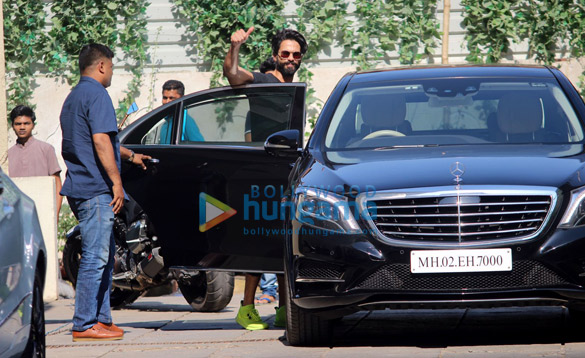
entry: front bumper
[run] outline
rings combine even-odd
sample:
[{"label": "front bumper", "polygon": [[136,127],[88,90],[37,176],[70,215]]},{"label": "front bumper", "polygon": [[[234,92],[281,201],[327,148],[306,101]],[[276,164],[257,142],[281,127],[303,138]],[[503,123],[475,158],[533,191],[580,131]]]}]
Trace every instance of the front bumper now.
[{"label": "front bumper", "polygon": [[527,242],[503,246],[512,249],[513,270],[504,272],[489,272],[414,274],[410,272],[410,248],[389,245],[368,234],[345,235],[327,232],[307,226],[293,220],[286,265],[293,302],[303,308],[323,311],[398,308],[494,307],[503,306],[552,305],[578,306],[585,305],[585,228],[557,230],[545,237],[539,237]]}]

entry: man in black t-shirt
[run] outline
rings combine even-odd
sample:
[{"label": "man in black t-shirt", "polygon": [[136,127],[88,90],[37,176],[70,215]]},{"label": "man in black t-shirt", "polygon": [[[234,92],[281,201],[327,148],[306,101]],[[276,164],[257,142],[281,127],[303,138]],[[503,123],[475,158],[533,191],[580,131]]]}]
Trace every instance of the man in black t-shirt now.
[{"label": "man in black t-shirt", "polygon": [[239,51],[242,44],[245,43],[254,29],[254,27],[250,27],[246,32],[242,29],[235,32],[231,37],[231,44],[224,61],[223,71],[229,82],[233,86],[254,83],[274,83],[285,82],[289,83],[293,81],[294,75],[300,66],[302,58],[307,50],[307,43],[303,36],[297,31],[290,29],[284,29],[279,31],[272,40],[272,55],[276,64],[276,71],[272,74],[256,72],[251,72],[239,66],[238,63]]},{"label": "man in black t-shirt", "polygon": [[[271,40],[272,56],[276,64],[276,70],[271,73],[251,72],[239,66],[239,53],[241,45],[247,41],[255,27],[251,27],[246,31],[241,29],[232,34],[230,47],[224,61],[223,72],[232,86],[256,83],[289,83],[293,81],[294,75],[300,66],[302,58],[308,47],[305,38],[297,31],[290,29],[280,30]],[[256,289],[260,280],[260,274],[246,274],[245,279],[244,298],[241,302],[241,306],[236,317],[236,322],[248,330],[268,329],[268,324],[262,320],[254,306],[254,301]],[[276,309],[276,314],[274,326],[285,327],[286,314],[285,307],[286,297],[283,279],[283,275],[278,275],[279,287],[283,288],[279,294],[279,305]],[[250,104],[251,110],[252,138],[254,142],[254,116],[256,112],[252,100]]]}]

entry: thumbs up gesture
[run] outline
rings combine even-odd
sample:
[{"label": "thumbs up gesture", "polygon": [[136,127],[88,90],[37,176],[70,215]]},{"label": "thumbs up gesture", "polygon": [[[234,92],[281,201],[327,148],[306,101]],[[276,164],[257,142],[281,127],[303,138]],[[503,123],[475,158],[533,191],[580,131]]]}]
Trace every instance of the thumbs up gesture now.
[{"label": "thumbs up gesture", "polygon": [[254,29],[253,25],[246,32],[242,29],[237,30],[236,32],[232,34],[231,39],[231,45],[234,47],[239,47],[244,43],[245,43]]}]

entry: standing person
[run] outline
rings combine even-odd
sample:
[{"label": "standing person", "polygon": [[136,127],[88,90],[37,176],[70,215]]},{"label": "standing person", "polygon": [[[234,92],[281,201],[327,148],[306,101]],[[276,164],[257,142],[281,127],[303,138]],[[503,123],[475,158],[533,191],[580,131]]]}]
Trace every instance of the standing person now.
[{"label": "standing person", "polygon": [[[246,31],[241,29],[232,34],[230,47],[224,61],[223,70],[224,75],[232,86],[254,83],[281,83],[293,81],[294,75],[300,66],[302,58],[308,47],[305,38],[297,31],[290,29],[280,30],[271,40],[272,56],[276,64],[276,70],[271,73],[251,72],[239,66],[239,52],[241,45],[245,43],[255,27],[251,27]],[[246,329],[251,330],[268,329],[268,324],[262,320],[254,305],[255,292],[262,275],[247,273],[245,277],[244,298],[241,302],[241,306],[236,317],[236,322]],[[279,305],[276,309],[276,314],[274,326],[284,327],[286,322],[286,315],[285,306],[286,298],[285,290],[282,290],[279,296]],[[279,287],[284,288],[283,275],[278,275]]]},{"label": "standing person", "polygon": [[[276,63],[273,57],[269,56],[260,66],[260,73],[265,74],[269,74],[274,76],[276,73]],[[248,112],[245,123],[245,142],[252,142],[251,116],[251,112]],[[274,276],[274,285],[276,285],[276,276]],[[263,276],[262,280],[264,280],[264,274]],[[273,299],[271,302],[275,301]],[[262,282],[261,285],[262,288]]]},{"label": "standing person", "polygon": [[56,188],[56,203],[57,217],[59,216],[62,200],[60,193],[62,185],[60,176],[61,170],[57,160],[54,147],[48,143],[38,140],[33,136],[32,132],[36,124],[36,116],[32,108],[24,105],[17,105],[10,113],[10,120],[14,131],[17,137],[16,144],[9,149],[7,153],[9,162],[8,172],[9,176],[14,177],[49,176],[54,176]]},{"label": "standing person", "polygon": [[[162,104],[164,105],[176,99],[180,98],[184,95],[185,89],[184,85],[181,81],[175,80],[168,80],[163,84],[162,91]],[[199,129],[195,121],[189,115],[185,113],[184,124],[181,141],[204,141],[204,138]],[[162,126],[161,125],[159,144],[171,144],[172,123],[171,123],[173,116],[167,116]]]},{"label": "standing person", "polygon": [[[272,273],[263,273],[261,277],[259,285],[262,293],[260,296],[255,298],[254,303],[257,304],[264,304],[271,303],[276,301],[278,285],[277,284],[277,276]],[[269,56],[260,66],[260,72],[274,75],[276,71],[276,64],[273,57]],[[246,142],[251,142],[250,115],[247,116],[245,138]]]},{"label": "standing person", "polygon": [[112,322],[110,307],[110,296],[115,244],[112,230],[114,217],[122,208],[125,198],[120,172],[122,159],[140,166],[146,168],[142,160],[150,158],[120,146],[114,107],[106,88],[110,86],[113,74],[113,52],[107,46],[99,44],[89,44],[82,48],[79,55],[79,67],[81,78],[64,102],[60,116],[60,122],[63,134],[62,153],[67,167],[67,171],[61,194],[67,198],[72,210],[79,222],[82,238],[82,252],[76,286],[76,297],[72,333],[73,341],[114,340],[122,339],[124,332]]},{"label": "standing person", "polygon": [[230,47],[224,61],[223,71],[229,83],[233,86],[254,83],[281,83],[285,82],[289,83],[293,81],[294,75],[300,66],[302,58],[307,50],[307,43],[303,36],[297,31],[290,29],[284,29],[278,32],[273,38],[271,43],[272,47],[272,56],[276,64],[276,70],[272,73],[251,72],[239,66],[239,50],[242,44],[246,42],[248,38],[254,29],[254,27],[250,27],[247,31],[241,29],[232,34]]}]

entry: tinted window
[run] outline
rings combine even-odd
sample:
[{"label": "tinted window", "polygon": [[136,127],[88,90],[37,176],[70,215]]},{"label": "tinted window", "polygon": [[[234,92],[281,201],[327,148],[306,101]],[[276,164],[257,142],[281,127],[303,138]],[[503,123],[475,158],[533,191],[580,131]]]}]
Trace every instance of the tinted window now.
[{"label": "tinted window", "polygon": [[288,129],[291,125],[302,128],[302,107],[293,112],[293,104],[300,86],[296,85],[281,84],[277,86],[261,85],[253,85],[243,88],[218,88],[186,96],[170,105],[156,109],[129,126],[122,135],[123,144],[163,145],[170,144],[190,145],[195,144],[228,144],[261,146],[269,135],[278,131]]},{"label": "tinted window", "polygon": [[349,87],[340,102],[330,124],[326,138],[326,147],[335,149],[388,146],[439,145],[511,143],[565,143],[582,141],[584,136],[581,123],[561,88],[553,80],[533,79],[462,79],[423,80],[408,84],[394,82],[384,85],[379,83]]},{"label": "tinted window", "polygon": [[250,94],[220,98],[186,105],[184,109],[180,144],[187,144],[197,142],[244,143],[248,142],[263,143],[270,134],[287,128],[291,114],[290,112],[293,94],[280,93],[278,94],[262,95]]},{"label": "tinted window", "polygon": [[152,145],[169,144],[173,142],[173,124],[176,123],[174,114],[177,106],[172,106],[161,111],[155,112],[145,121],[139,124],[139,126],[131,129],[130,135],[125,139],[125,144],[137,144]]}]

